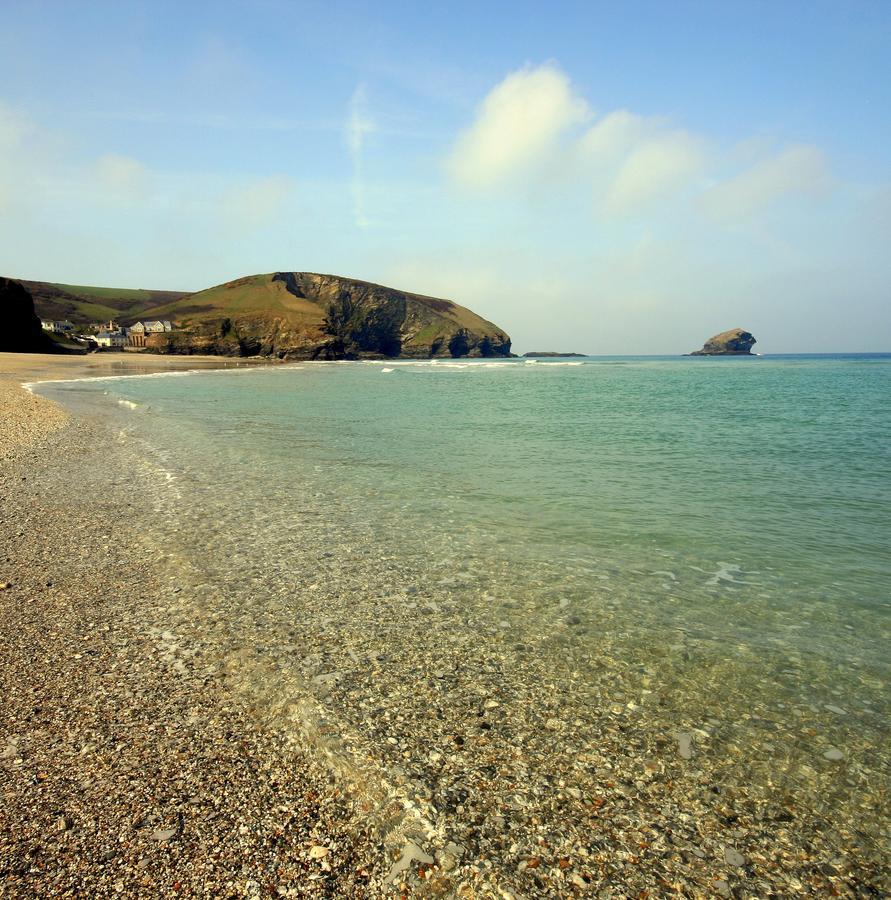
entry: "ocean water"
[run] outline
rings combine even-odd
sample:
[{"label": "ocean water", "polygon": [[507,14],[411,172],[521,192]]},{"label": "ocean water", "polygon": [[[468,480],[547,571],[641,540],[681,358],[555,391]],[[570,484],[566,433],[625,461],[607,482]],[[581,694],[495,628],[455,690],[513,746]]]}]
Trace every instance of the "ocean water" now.
[{"label": "ocean water", "polygon": [[[449,806],[450,777],[429,763],[429,749],[468,725],[455,710],[475,691],[506,711],[485,740],[527,748],[530,777],[564,776],[592,759],[588,779],[601,778],[608,747],[630,773],[655,757],[693,797],[704,783],[730,785],[755,808],[782,801],[800,817],[791,838],[736,834],[736,844],[797,841],[839,866],[838,853],[876,857],[887,840],[891,551],[891,355],[735,358],[588,358],[581,360],[328,363],[53,384],[40,389],[66,403],[112,416],[122,441],[152,465],[141,477],[162,537],[196,568],[205,593],[240,588],[229,629],[275,661],[244,676],[251,690],[303,691],[345,737],[343,752],[362,755],[397,781],[422,780],[432,799],[413,800],[433,830],[460,829],[466,805]],[[429,722],[434,670],[457,673],[439,724]],[[533,735],[545,726],[554,732],[544,749]],[[799,866],[777,857],[776,870]]]}]

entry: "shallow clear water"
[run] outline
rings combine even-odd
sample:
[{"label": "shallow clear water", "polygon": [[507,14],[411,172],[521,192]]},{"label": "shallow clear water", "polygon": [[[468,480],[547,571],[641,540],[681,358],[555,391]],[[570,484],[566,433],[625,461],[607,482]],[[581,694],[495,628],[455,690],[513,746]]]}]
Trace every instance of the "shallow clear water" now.
[{"label": "shallow clear water", "polygon": [[[891,598],[891,355],[733,359],[601,358],[569,362],[348,363],[320,364],[58,384],[41,389],[71,403],[119,400],[120,425],[158,464],[154,488],[168,498],[176,540],[205,561],[208,578],[238,578],[275,607],[277,619],[310,620],[305,601],[286,588],[328,596],[326,619],[357,655],[371,634],[380,642],[391,606],[433,604],[423,638],[448,646],[463,610],[472,612],[481,639],[513,647],[537,672],[570,670],[584,693],[603,683],[607,702],[634,710],[655,681],[663,692],[653,728],[700,729],[698,739],[728,748],[709,774],[740,779],[768,796],[783,775],[824,817],[854,820],[876,842],[887,801],[888,656]],[[375,597],[373,609],[355,599],[355,621],[333,597]],[[437,617],[442,603],[459,618]],[[610,666],[625,673],[606,683]],[[356,696],[371,697],[375,687],[367,684]]]},{"label": "shallow clear water", "polygon": [[[338,364],[99,381],[69,385],[76,391],[109,391],[138,405],[131,417],[167,451],[174,475],[210,473],[235,502],[291,503],[294,478],[311,480],[316,490],[329,491],[361,518],[376,517],[405,532],[470,531],[521,567],[546,565],[555,574],[594,565],[634,578],[656,565],[667,574],[650,578],[643,602],[663,598],[667,581],[688,594],[672,616],[695,616],[721,598],[769,617],[781,610],[824,607],[836,617],[873,615],[879,625],[888,609],[891,572],[891,357],[787,358],[730,360],[616,359],[581,363]],[[845,656],[836,635],[815,630],[800,635],[801,644]],[[721,631],[728,636],[752,624],[723,617]]]}]

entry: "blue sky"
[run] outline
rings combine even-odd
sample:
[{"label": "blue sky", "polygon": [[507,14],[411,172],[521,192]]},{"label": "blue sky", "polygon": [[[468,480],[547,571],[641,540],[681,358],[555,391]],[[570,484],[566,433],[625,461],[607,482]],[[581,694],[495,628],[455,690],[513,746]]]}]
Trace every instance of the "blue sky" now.
[{"label": "blue sky", "polygon": [[0,7],[0,274],[101,285],[195,290],[245,274],[286,269],[332,272],[455,299],[508,329],[518,349],[563,349],[602,353],[683,352],[717,331],[738,325],[754,331],[764,352],[891,350],[891,61],[891,5],[884,3],[448,3],[326,4],[270,1],[206,3],[4,2]]}]

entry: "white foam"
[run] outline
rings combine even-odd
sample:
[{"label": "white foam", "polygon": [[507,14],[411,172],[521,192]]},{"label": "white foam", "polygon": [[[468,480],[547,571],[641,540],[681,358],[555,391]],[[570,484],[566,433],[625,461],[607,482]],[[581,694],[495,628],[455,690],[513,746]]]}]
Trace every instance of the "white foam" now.
[{"label": "white foam", "polygon": [[122,406],[133,410],[138,408],[138,404],[132,401],[123,398],[119,398],[117,402]]},{"label": "white foam", "polygon": [[391,373],[395,371],[393,370],[395,369],[386,367],[381,369],[381,373]]}]

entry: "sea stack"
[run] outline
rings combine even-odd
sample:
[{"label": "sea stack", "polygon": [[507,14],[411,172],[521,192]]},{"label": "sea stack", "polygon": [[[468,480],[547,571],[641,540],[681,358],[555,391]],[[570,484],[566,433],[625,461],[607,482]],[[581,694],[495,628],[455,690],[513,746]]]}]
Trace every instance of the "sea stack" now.
[{"label": "sea stack", "polygon": [[707,356],[718,355],[752,355],[751,348],[756,343],[756,339],[751,333],[740,328],[736,328],[718,334],[707,340],[701,349],[688,354],[694,356],[703,355]]}]

